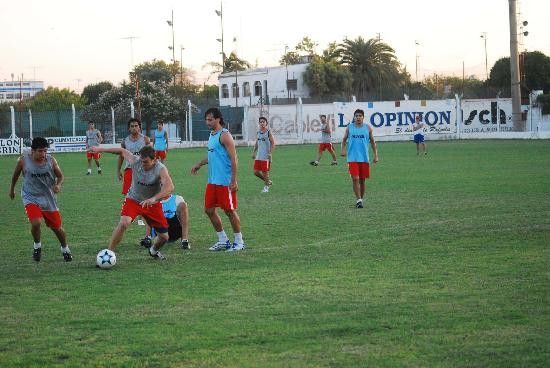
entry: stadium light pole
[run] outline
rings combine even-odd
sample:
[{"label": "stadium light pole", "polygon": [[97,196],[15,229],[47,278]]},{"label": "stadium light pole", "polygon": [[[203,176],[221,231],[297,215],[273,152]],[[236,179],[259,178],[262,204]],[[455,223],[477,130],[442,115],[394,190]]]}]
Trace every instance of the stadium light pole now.
[{"label": "stadium light pole", "polygon": [[215,10],[216,15],[220,17],[221,31],[221,38],[217,39],[217,41],[221,43],[222,66],[222,73],[225,69],[225,63],[224,42],[223,21],[223,2],[220,2],[220,10]]},{"label": "stadium light pole", "polygon": [[[288,85],[288,76],[289,78],[288,69],[288,49],[289,49],[288,45],[285,45],[285,60],[286,78],[286,83],[287,95],[287,99],[290,99],[290,91]],[[287,102],[288,104],[288,101]]]},{"label": "stadium light pole", "polygon": [[183,45],[180,45],[180,84],[183,84],[183,59],[182,57],[184,48]]},{"label": "stadium light pole", "polygon": [[420,44],[418,40],[415,40],[415,49],[416,53],[415,58],[415,77],[417,83],[418,81],[418,64],[419,58],[418,51],[418,47]]},{"label": "stadium light pole", "polygon": [[521,107],[521,96],[519,72],[518,38],[517,9],[517,0],[509,0],[509,14],[510,36],[510,61],[511,83],[512,113],[512,122],[514,129],[519,129],[522,120]]},{"label": "stadium light pole", "polygon": [[[174,22],[173,9],[171,12],[171,20],[166,20],[167,24],[171,27],[172,31],[172,46],[169,46],[169,49],[172,50],[172,62],[174,66],[176,61],[175,56],[175,39],[174,26]],[[175,72],[173,75],[173,83],[175,86]]]},{"label": "stadium light pole", "polygon": [[485,60],[486,78],[487,81],[488,79],[488,67],[487,48],[487,32],[481,32],[483,33],[479,36],[484,40]]}]

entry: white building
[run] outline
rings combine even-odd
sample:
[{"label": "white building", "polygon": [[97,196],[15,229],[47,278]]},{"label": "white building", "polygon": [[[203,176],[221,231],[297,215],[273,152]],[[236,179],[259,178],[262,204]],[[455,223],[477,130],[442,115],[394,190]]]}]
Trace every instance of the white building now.
[{"label": "white building", "polygon": [[223,73],[218,76],[219,96],[220,106],[253,106],[263,104],[273,104],[274,101],[281,100],[282,102],[299,98],[310,98],[309,88],[305,85],[303,75],[309,63],[253,69],[243,71]]},{"label": "white building", "polygon": [[43,81],[0,81],[0,103],[7,102],[16,102],[21,99],[23,100],[31,98],[39,92],[43,90]]}]

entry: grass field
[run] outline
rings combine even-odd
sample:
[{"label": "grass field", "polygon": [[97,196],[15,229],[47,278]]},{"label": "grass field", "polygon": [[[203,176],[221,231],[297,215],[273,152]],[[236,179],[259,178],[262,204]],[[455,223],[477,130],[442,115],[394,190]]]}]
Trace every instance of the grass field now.
[{"label": "grass field", "polygon": [[[261,194],[262,183],[251,174],[251,148],[239,148],[239,209],[247,250],[233,254],[206,250],[217,239],[206,215],[202,212],[206,167],[196,176],[189,175],[191,166],[206,154],[205,149],[170,151],[167,163],[177,189],[190,205],[191,251],[181,251],[176,244],[165,246],[166,262],[155,262],[138,243],[144,228],[133,224],[117,250],[118,264],[109,271],[95,269],[95,254],[106,246],[118,219],[122,198],[115,174],[115,156],[103,154],[103,175],[85,176],[86,166],[84,154],[56,154],[66,179],[58,200],[75,261],[64,263],[52,231],[42,227],[43,258],[39,265],[31,259],[32,240],[17,186],[17,198],[12,202],[7,195],[16,157],[0,157],[0,177],[4,194],[0,198],[0,226],[3,242],[0,252],[2,279],[0,290],[0,367],[403,367],[548,367],[550,360],[550,141],[457,141],[428,143],[429,156],[417,158],[413,143],[379,143],[380,160],[367,183],[366,209],[356,209],[346,166],[330,167],[327,153],[318,168],[309,165],[317,146],[279,146],[274,155],[272,192]],[[233,237],[226,216],[222,216],[227,232]]]}]

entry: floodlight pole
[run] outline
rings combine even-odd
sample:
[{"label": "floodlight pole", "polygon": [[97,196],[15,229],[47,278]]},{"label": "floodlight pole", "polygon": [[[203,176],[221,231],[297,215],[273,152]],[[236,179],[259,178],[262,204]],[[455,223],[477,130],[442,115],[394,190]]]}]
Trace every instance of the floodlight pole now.
[{"label": "floodlight pole", "polygon": [[520,88],[519,67],[518,44],[517,17],[517,0],[509,0],[509,12],[510,34],[510,61],[511,83],[512,113],[512,121],[514,129],[518,129],[522,120],[521,111],[521,93]]}]

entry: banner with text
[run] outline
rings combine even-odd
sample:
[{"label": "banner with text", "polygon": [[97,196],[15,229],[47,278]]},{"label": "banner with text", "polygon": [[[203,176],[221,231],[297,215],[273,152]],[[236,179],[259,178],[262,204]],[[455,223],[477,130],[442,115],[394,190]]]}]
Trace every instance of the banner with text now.
[{"label": "banner with text", "polygon": [[486,100],[477,99],[475,100],[462,100],[461,105],[463,112],[463,120],[460,131],[462,133],[482,133],[505,132],[509,132],[513,131],[512,116],[512,102],[510,98],[502,98],[504,99]]},{"label": "banner with text", "polygon": [[21,153],[23,142],[22,138],[9,138],[7,139],[0,139],[0,155],[20,155]]},{"label": "banner with text", "polygon": [[86,136],[73,136],[69,137],[48,137],[46,138],[50,146],[48,150],[50,152],[72,152],[85,151],[86,147]]}]

